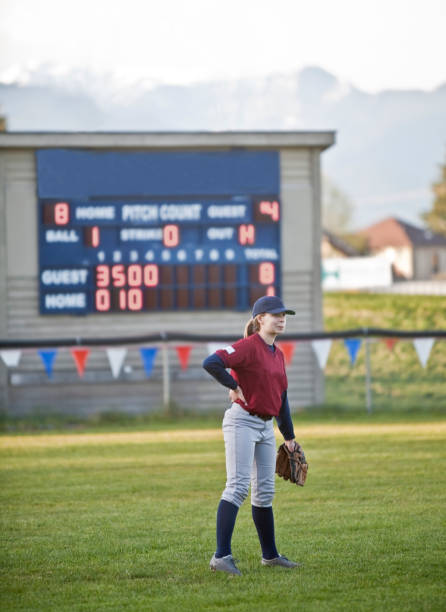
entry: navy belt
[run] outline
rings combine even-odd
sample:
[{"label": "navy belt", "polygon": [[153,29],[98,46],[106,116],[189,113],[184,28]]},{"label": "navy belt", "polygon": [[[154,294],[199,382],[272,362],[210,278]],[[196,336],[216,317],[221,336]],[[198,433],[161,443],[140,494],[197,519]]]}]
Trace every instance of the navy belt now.
[{"label": "navy belt", "polygon": [[270,415],[262,415],[252,412],[247,412],[252,416],[258,417],[259,418],[265,421],[268,421],[272,419],[273,417]]}]

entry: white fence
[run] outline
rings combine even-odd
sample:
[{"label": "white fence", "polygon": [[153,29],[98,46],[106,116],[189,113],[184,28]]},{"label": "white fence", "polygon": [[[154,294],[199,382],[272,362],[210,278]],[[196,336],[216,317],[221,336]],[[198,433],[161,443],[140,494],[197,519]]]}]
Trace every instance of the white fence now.
[{"label": "white fence", "polygon": [[324,291],[338,291],[360,289],[367,289],[370,287],[387,287],[391,286],[392,280],[392,272],[391,263],[387,258],[375,256],[373,257],[327,258],[322,260],[322,287]]},{"label": "white fence", "polygon": [[446,281],[404,281],[395,283],[388,287],[371,287],[361,290],[372,293],[386,293],[412,295],[442,295],[446,296]]}]

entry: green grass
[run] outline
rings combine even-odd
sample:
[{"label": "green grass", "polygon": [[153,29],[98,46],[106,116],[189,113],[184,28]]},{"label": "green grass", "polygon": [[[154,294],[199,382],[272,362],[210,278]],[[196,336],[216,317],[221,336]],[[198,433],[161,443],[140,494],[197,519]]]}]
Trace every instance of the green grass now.
[{"label": "green grass", "polygon": [[323,297],[323,309],[325,329],[332,330],[349,329],[363,327],[395,328],[405,330],[411,330],[446,329],[446,296],[405,295],[391,294],[378,294],[343,292],[326,292]]},{"label": "green grass", "polygon": [[310,463],[309,479],[303,489],[277,479],[275,506],[277,539],[281,553],[305,563],[301,570],[261,567],[259,546],[247,502],[240,511],[232,546],[244,576],[237,578],[210,572],[207,565],[214,549],[215,511],[225,478],[223,442],[219,429],[137,431],[1,436],[1,553],[2,582],[0,604],[2,610],[76,611],[81,610],[286,610],[325,611],[346,610],[445,610],[445,587],[444,526],[446,495],[446,420],[406,423],[398,416],[394,423],[380,424],[372,419],[367,423],[313,423],[295,418],[295,426]]},{"label": "green grass", "polygon": [[[407,414],[423,412],[427,414],[446,414],[446,339],[439,339],[435,342],[426,369],[422,368],[411,340],[399,340],[390,352],[384,341],[377,340],[370,344],[373,410],[378,413],[398,412]],[[327,331],[367,327],[375,327],[405,330],[419,330],[446,329],[446,296],[416,296],[351,293],[325,293],[324,298],[324,323]],[[344,412],[352,412],[365,409],[365,351],[363,343],[358,354],[355,364],[351,366],[347,350],[342,341],[334,341],[325,372],[326,390],[326,403],[324,408]]]}]

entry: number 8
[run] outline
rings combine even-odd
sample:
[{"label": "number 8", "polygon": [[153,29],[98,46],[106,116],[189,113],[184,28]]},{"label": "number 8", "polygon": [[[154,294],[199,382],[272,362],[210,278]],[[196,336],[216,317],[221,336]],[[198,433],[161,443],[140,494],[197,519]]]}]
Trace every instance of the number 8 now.
[{"label": "number 8", "polygon": [[264,262],[259,265],[259,282],[263,285],[269,285],[274,283],[275,279],[275,267],[273,263],[269,262]]},{"label": "number 8", "polygon": [[56,225],[66,225],[69,221],[69,205],[64,202],[60,202],[55,204],[54,211],[54,219]]}]

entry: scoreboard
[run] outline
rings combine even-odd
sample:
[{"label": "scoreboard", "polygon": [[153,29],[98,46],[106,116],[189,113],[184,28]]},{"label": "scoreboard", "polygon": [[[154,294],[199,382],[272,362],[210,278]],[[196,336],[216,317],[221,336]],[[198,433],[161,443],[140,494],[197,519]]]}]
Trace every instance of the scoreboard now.
[{"label": "scoreboard", "polygon": [[260,295],[280,294],[280,206],[277,152],[156,153],[124,153],[102,154],[80,151],[52,151],[37,152],[38,186],[40,313],[45,314],[68,314],[115,313],[214,309],[247,310]]}]

